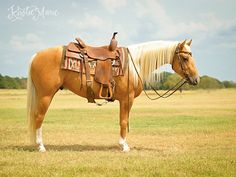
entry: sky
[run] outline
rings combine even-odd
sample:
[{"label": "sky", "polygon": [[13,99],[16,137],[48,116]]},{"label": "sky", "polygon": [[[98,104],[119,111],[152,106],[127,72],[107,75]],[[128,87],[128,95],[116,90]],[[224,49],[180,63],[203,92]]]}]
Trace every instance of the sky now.
[{"label": "sky", "polygon": [[53,0],[9,0],[7,1],[0,1],[0,59],[0,74],[5,75],[21,77],[27,76],[28,70],[28,66],[31,56],[35,53],[46,48],[61,45],[66,45],[78,36],[91,45],[101,45],[108,44],[114,31],[118,31],[118,36],[119,46],[125,46],[150,41],[161,40],[182,41],[185,39],[193,39],[191,47],[200,76],[207,75],[223,80],[229,80],[236,81],[236,0],[183,0],[179,1],[169,0],[96,0],[92,1],[86,0],[69,0],[65,1]]}]

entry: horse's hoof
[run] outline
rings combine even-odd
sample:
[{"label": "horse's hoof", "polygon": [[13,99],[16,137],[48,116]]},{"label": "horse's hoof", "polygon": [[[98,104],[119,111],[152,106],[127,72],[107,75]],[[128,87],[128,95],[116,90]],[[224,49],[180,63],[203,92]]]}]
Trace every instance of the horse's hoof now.
[{"label": "horse's hoof", "polygon": [[123,152],[129,152],[130,151],[130,147],[128,145],[126,141],[126,139],[122,139],[122,137],[119,141],[119,145],[121,146]]},{"label": "horse's hoof", "polygon": [[123,152],[129,152],[130,150],[130,148],[127,144],[123,146]]},{"label": "horse's hoof", "polygon": [[44,146],[42,145],[41,144],[38,148],[39,152],[46,152],[46,150]]},{"label": "horse's hoof", "polygon": [[46,149],[39,149],[39,152],[46,152]]}]

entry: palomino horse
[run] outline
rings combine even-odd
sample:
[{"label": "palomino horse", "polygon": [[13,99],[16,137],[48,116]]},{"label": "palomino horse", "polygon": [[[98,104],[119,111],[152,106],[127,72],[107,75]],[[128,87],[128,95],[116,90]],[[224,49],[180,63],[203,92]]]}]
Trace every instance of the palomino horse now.
[{"label": "palomino horse", "polygon": [[[130,54],[125,57],[124,76],[119,76],[114,78],[116,84],[114,92],[115,100],[118,100],[120,105],[120,136],[119,143],[123,151],[129,151],[130,149],[126,140],[126,132],[128,124],[129,115],[134,99],[141,94],[143,87],[140,77],[143,81],[150,81],[152,77],[152,72],[156,70],[161,66],[165,64],[171,64],[174,71],[187,80],[189,84],[196,85],[199,81],[199,76],[195,66],[190,47],[191,41],[185,41],[183,42],[177,42],[157,41],[144,43],[128,46]],[[66,88],[78,95],[86,98],[86,90],[85,75],[83,74],[82,78],[75,72],[61,69],[61,60],[63,52],[63,46],[57,46],[59,47],[50,48],[40,51],[33,56],[29,67],[28,86],[28,101],[27,106],[28,120],[31,138],[31,141],[36,144],[40,152],[44,152],[46,150],[43,144],[42,135],[42,125],[45,115],[54,96],[61,87]],[[94,81],[93,88],[96,98],[98,95],[100,86]],[[81,83],[85,86],[80,87]],[[132,62],[128,62],[132,59]]]}]

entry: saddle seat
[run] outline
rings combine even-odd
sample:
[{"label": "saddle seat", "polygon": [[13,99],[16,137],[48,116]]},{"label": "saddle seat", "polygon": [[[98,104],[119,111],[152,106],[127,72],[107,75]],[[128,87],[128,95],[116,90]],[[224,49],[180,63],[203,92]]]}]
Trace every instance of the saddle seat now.
[{"label": "saddle seat", "polygon": [[81,48],[86,50],[85,51],[86,53],[89,57],[90,58],[98,60],[105,60],[111,58],[109,59],[113,59],[117,57],[117,51],[115,50],[116,48],[113,50],[108,49],[111,47],[107,46],[104,46],[96,47],[85,45],[85,44],[80,38],[76,38],[76,40]]},{"label": "saddle seat", "polygon": [[108,100],[113,101],[114,94],[113,93],[115,85],[113,77],[113,70],[112,72],[113,67],[120,67],[123,74],[120,57],[121,49],[117,47],[117,42],[115,38],[116,33],[114,33],[109,46],[94,47],[86,45],[80,38],[76,38],[77,43],[72,42],[68,44],[65,54],[66,58],[72,58],[80,61],[80,65],[81,67],[80,71],[82,80],[82,74],[84,70],[86,76],[87,94],[87,98],[89,103],[95,103],[95,95],[93,89],[93,82],[90,77],[92,68],[94,69],[91,65],[92,61],[96,63],[95,65],[94,79],[96,82],[100,84],[99,98]]}]

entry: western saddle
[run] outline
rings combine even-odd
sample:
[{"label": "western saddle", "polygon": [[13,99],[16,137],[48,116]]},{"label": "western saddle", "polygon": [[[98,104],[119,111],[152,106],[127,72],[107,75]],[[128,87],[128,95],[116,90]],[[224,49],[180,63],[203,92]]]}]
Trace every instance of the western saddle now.
[{"label": "western saddle", "polygon": [[65,57],[68,58],[74,59],[80,62],[80,68],[81,84],[82,82],[82,74],[85,74],[86,78],[87,94],[87,98],[89,103],[95,103],[95,95],[93,89],[93,81],[91,78],[91,74],[94,75],[94,81],[100,84],[99,95],[98,93],[98,98],[105,99],[109,101],[114,101],[114,94],[115,82],[113,78],[114,74],[114,68],[118,68],[118,72],[114,75],[123,75],[122,64],[122,49],[117,47],[117,41],[115,38],[117,32],[114,32],[109,46],[94,47],[86,45],[80,38],[76,38],[77,43],[71,42],[66,46],[66,50]]}]

